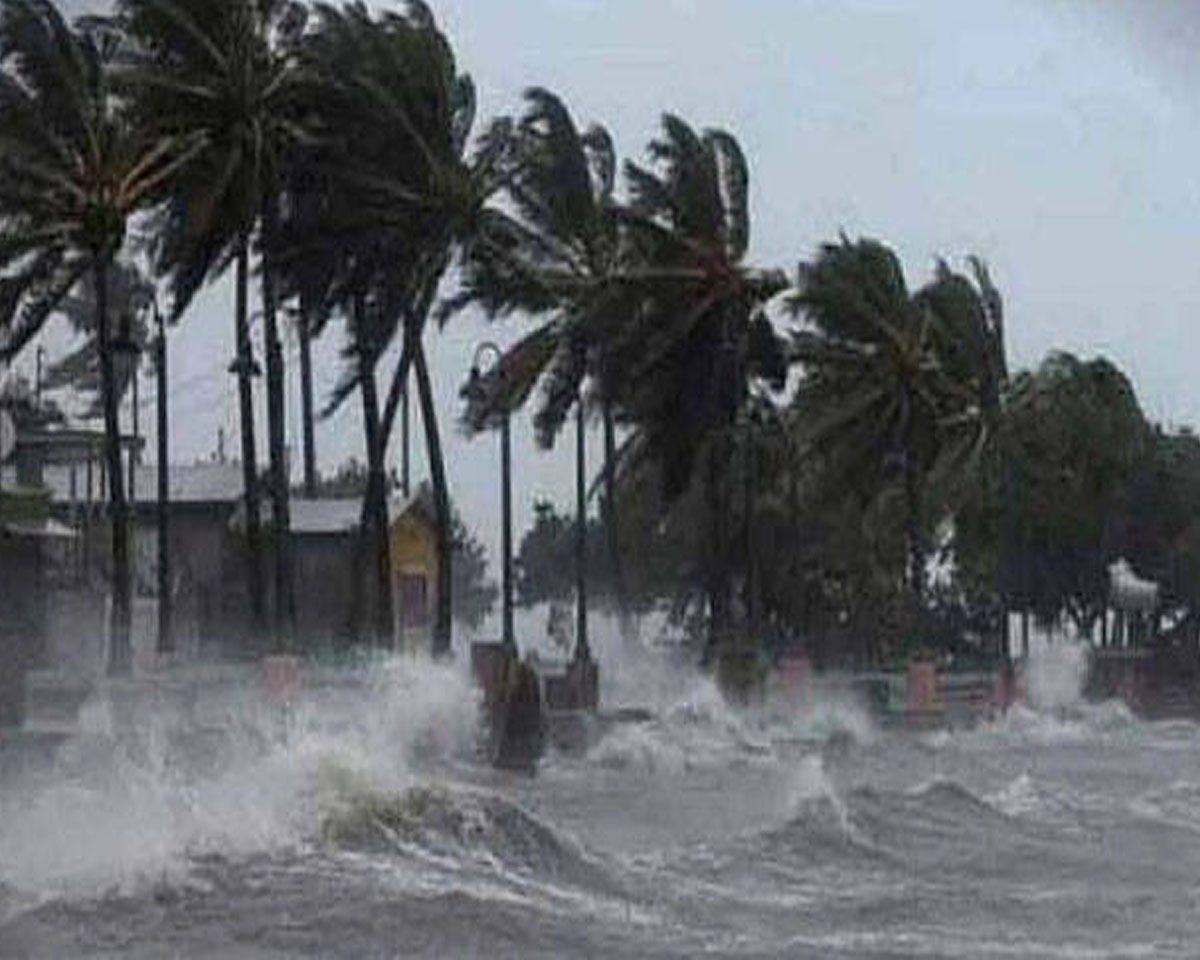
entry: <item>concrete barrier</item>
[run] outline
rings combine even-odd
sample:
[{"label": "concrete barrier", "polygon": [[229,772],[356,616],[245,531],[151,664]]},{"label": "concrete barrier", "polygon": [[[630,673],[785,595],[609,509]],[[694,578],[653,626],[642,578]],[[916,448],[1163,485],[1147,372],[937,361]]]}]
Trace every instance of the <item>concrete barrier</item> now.
[{"label": "concrete barrier", "polygon": [[471,644],[471,667],[473,677],[483,693],[483,704],[485,708],[492,708],[502,699],[506,669],[509,661],[515,655],[501,642],[490,642],[480,641]]},{"label": "concrete barrier", "polygon": [[291,702],[300,692],[302,685],[302,676],[299,658],[291,655],[275,655],[262,658],[264,692],[268,701],[278,703]]},{"label": "concrete barrier", "polygon": [[813,678],[813,669],[811,659],[801,656],[786,656],[780,658],[777,664],[776,672],[779,684],[784,694],[792,699],[807,697],[812,692]]},{"label": "concrete barrier", "polygon": [[905,713],[911,717],[919,717],[939,713],[943,707],[937,667],[934,662],[926,660],[911,660],[907,666],[905,686]]},{"label": "concrete barrier", "polygon": [[577,711],[595,711],[598,706],[598,665],[590,659],[586,661],[574,660],[567,665],[565,672],[561,675],[549,675],[545,677],[545,697],[547,709],[554,712]]}]

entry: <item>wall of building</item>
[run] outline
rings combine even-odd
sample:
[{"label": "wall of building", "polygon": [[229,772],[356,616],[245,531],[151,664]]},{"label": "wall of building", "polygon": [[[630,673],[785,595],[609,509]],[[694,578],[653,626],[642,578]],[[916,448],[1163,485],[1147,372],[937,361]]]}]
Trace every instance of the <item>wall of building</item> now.
[{"label": "wall of building", "polygon": [[[412,514],[405,514],[393,524],[390,540],[396,638],[398,648],[412,652],[429,649],[433,616],[436,608],[436,574],[437,556],[435,539],[428,525]],[[405,582],[407,578],[421,578],[424,587],[416,592]],[[414,600],[419,601],[423,594],[423,609],[410,609]]]}]

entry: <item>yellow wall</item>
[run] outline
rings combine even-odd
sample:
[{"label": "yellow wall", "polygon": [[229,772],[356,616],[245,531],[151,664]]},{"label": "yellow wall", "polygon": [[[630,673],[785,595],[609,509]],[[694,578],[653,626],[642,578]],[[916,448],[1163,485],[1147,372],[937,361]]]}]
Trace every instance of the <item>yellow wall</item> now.
[{"label": "yellow wall", "polygon": [[[437,555],[434,533],[421,518],[408,513],[397,518],[390,531],[390,546],[395,614],[394,628],[397,648],[411,652],[429,648],[436,598],[436,573]],[[404,628],[400,582],[403,575],[415,575],[425,576],[427,608],[424,619],[427,626],[420,628]]]}]

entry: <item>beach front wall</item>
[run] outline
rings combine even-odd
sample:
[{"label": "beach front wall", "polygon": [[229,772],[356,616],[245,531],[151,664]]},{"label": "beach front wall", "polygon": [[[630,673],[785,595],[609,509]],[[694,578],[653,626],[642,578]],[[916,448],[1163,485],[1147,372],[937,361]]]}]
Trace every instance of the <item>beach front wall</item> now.
[{"label": "beach front wall", "polygon": [[0,603],[0,728],[19,725],[23,720],[24,705],[25,673],[37,666],[42,656],[45,634],[45,592],[42,587],[42,565],[40,545],[32,538],[12,536],[0,531],[0,581],[4,584],[3,599]]},{"label": "beach front wall", "polygon": [[1085,695],[1092,700],[1121,699],[1139,716],[1151,719],[1182,718],[1200,719],[1200,654],[1193,647],[1161,647],[1146,649],[1125,649],[1103,648],[1090,650]]}]

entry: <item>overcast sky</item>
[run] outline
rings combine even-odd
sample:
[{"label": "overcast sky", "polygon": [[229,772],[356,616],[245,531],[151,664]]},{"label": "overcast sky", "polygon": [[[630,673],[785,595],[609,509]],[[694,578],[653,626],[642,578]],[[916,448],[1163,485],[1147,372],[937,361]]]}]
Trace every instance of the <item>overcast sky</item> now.
[{"label": "overcast sky", "polygon": [[[429,0],[479,89],[481,117],[518,110],[524,87],[544,84],[563,96],[581,123],[599,119],[609,127],[623,156],[640,158],[663,110],[677,112],[698,127],[723,126],[738,136],[751,163],[753,260],[789,268],[840,231],[881,237],[900,251],[913,287],[927,278],[935,257],[984,256],[1006,298],[1010,352],[1015,366],[1034,365],[1051,347],[1108,356],[1130,375],[1149,416],[1178,425],[1200,423],[1200,382],[1196,379],[1200,310],[1200,5],[1187,0],[752,0]],[[224,372],[233,353],[232,290],[226,283],[205,291],[171,339],[173,460],[211,456],[221,427],[236,451],[236,399],[233,378]],[[518,330],[464,315],[443,333],[428,335],[453,495],[496,558],[499,457],[493,436],[467,440],[455,427],[457,393],[481,337],[509,342]],[[524,417],[513,436],[518,528],[529,523],[534,497],[549,496],[566,506],[571,495],[571,444],[539,453]],[[362,452],[361,430],[352,405],[319,428],[318,449],[323,470]],[[319,348],[317,383],[322,397],[338,375],[336,335]],[[289,432],[298,450],[298,388],[289,370]],[[417,477],[425,475],[420,442],[414,446]]]}]

